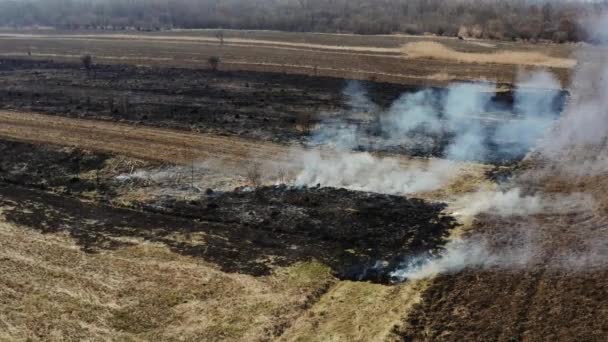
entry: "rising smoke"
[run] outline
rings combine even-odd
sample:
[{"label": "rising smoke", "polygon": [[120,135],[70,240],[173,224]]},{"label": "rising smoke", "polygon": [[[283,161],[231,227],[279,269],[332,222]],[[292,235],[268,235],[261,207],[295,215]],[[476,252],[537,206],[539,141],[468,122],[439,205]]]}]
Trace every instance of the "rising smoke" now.
[{"label": "rising smoke", "polygon": [[[409,258],[390,274],[395,281],[413,280],[427,278],[440,273],[454,273],[470,267],[486,269],[522,269],[544,261],[543,256],[550,252],[542,245],[552,238],[545,235],[534,215],[558,215],[564,212],[572,214],[587,212],[595,206],[594,200],[588,195],[578,193],[566,195],[524,195],[518,187],[504,192],[479,192],[461,197],[454,206],[464,208],[455,214],[460,217],[473,217],[482,213],[488,213],[506,219],[507,225],[489,234],[474,234],[465,238],[456,237],[447,243],[443,252],[436,256],[421,255]],[[592,239],[583,239],[591,245],[581,253],[568,250],[563,258],[549,266],[558,269],[572,269],[575,265],[591,267],[591,261],[597,265],[599,260],[607,255],[605,241],[601,243]],[[525,216],[524,220],[508,221],[519,216]],[[604,250],[599,249],[602,245]]]},{"label": "rising smoke", "polygon": [[367,153],[359,153],[343,151],[335,151],[331,153],[323,153],[317,150],[312,150],[298,156],[302,161],[302,170],[295,179],[295,186],[310,186],[319,185],[365,191],[392,194],[406,194],[434,190],[440,188],[457,175],[460,165],[450,161],[437,159],[418,163],[418,165],[406,167],[396,158],[380,158]]},{"label": "rising smoke", "polygon": [[530,149],[559,115],[559,105],[561,84],[547,71],[541,70],[530,73],[526,72],[520,73],[514,95],[514,104],[511,109],[493,99],[497,87],[490,82],[478,83],[456,83],[448,87],[447,91],[428,89],[401,95],[387,110],[383,110],[371,100],[360,82],[351,81],[344,90],[345,98],[352,109],[350,119],[360,119],[352,114],[368,114],[369,124],[360,126],[343,122],[334,122],[321,126],[312,139],[315,143],[351,149],[362,146],[374,150],[398,146],[430,152],[443,140],[447,141],[441,154],[451,160],[486,160],[489,156],[488,147],[493,153],[513,158]]},{"label": "rising smoke", "polygon": [[586,45],[577,51],[578,63],[570,86],[571,98],[557,127],[548,134],[539,148],[545,157],[556,159],[563,158],[573,148],[583,145],[605,146],[608,135],[608,113],[606,109],[608,105],[608,53],[607,49],[608,39],[608,13],[603,13],[591,18],[586,18],[581,22],[587,30],[587,35],[600,45],[592,48]]},{"label": "rising smoke", "polygon": [[[525,143],[537,139],[537,132],[546,131],[544,138],[537,148],[539,159],[549,159],[552,163],[552,171],[559,170],[573,176],[589,176],[605,172],[608,159],[604,151],[607,143],[608,131],[608,55],[603,47],[578,51],[579,62],[570,89],[572,96],[559,122],[549,131],[541,110],[548,107],[546,102],[537,98],[524,98],[517,102],[519,111],[526,114],[520,128],[510,126],[504,136],[518,132]],[[563,235],[577,245],[576,249],[550,247],[553,255],[547,266],[563,270],[579,272],[605,268],[608,257],[608,242],[605,235],[606,229],[602,220],[597,218],[593,201],[590,197],[578,194],[549,199],[542,196],[522,196],[517,188],[504,193],[476,193],[460,200],[469,203],[464,210],[469,216],[484,212],[507,216],[523,214],[570,212],[582,210],[589,216],[573,230]],[[420,257],[411,258],[390,274],[397,280],[426,278],[439,273],[457,272],[468,267],[515,269],[519,267],[528,267],[532,263],[544,259],[536,258],[533,252],[539,253],[552,237],[528,239],[521,243],[510,243],[507,248],[495,250],[490,248],[487,241],[477,236],[464,239],[455,239],[448,243],[444,252],[436,258]],[[604,15],[589,22],[590,35],[603,44],[608,43],[607,28],[608,16]],[[547,74],[537,74],[527,80],[531,84],[547,84],[555,81]],[[525,232],[535,234],[534,222],[530,223]]]},{"label": "rising smoke", "polygon": [[[447,184],[458,175],[459,161],[484,161],[498,156],[507,160],[523,156],[532,147],[559,115],[560,83],[549,73],[542,70],[532,73],[521,73],[514,97],[514,106],[510,109],[494,101],[495,85],[490,83],[460,83],[451,85],[447,91],[428,89],[402,95],[385,111],[372,102],[360,82],[349,82],[344,91],[345,98],[352,110],[348,117],[360,122],[362,118],[367,118],[366,124],[355,124],[345,120],[329,122],[321,125],[310,140],[312,144],[333,148],[334,153],[324,154],[315,151],[303,154],[303,169],[296,179],[296,185],[317,185],[342,187],[359,190],[400,194],[435,190]],[[439,154],[449,160],[433,160],[423,165],[406,168],[395,158],[378,158],[367,152],[357,153],[352,150],[392,150],[396,147],[428,155],[439,149]]]},{"label": "rising smoke", "polygon": [[[334,122],[322,125],[313,139],[314,143],[332,146],[335,152],[329,155],[313,152],[305,156],[304,168],[297,178],[297,185],[317,184],[370,191],[407,194],[438,189],[451,180],[457,172],[450,172],[462,160],[488,161],[495,154],[517,159],[534,148],[537,158],[561,162],[556,167],[580,175],[592,175],[604,172],[608,164],[608,155],[600,149],[599,156],[594,154],[598,147],[606,147],[608,132],[608,55],[603,47],[578,51],[579,63],[569,90],[572,95],[559,121],[561,84],[550,72],[543,70],[519,73],[512,109],[493,102],[495,87],[492,83],[461,83],[451,85],[446,92],[430,89],[404,94],[385,111],[372,102],[360,83],[349,83],[344,92],[353,111],[364,114],[370,124],[366,129],[354,123]],[[457,272],[468,267],[514,269],[526,267],[547,260],[539,257],[548,241],[553,241],[550,236],[543,236],[530,216],[523,227],[517,227],[517,238],[498,248],[480,234],[450,240],[440,255],[432,256],[426,254],[409,258],[390,274],[396,280],[427,278],[439,273]],[[584,212],[594,218],[595,204],[591,197],[580,194],[561,195],[527,194],[507,184],[505,191],[484,191],[463,196],[454,203],[460,217],[473,217],[483,212],[506,218],[521,216]],[[594,267],[605,267],[608,259],[608,244],[605,238],[586,237],[587,231],[575,231],[571,233],[580,246],[576,251],[569,249],[554,251],[550,266],[562,269],[588,270]],[[377,157],[368,153],[355,153],[353,149],[382,149],[401,146],[430,153],[446,135],[449,139],[440,152],[450,161],[431,161],[424,167],[406,168],[395,159]],[[589,22],[590,35],[603,42],[608,42],[605,28],[608,15]],[[572,150],[578,146],[592,147],[582,160],[575,158]],[[505,234],[514,232],[515,227],[505,227]]]},{"label": "rising smoke", "polygon": [[511,243],[508,249],[504,249],[499,251],[492,251],[487,240],[480,236],[463,238],[456,238],[447,243],[445,250],[442,254],[435,258],[424,256],[419,256],[410,258],[394,271],[389,274],[394,281],[416,280],[428,278],[440,274],[444,274],[455,273],[469,267],[489,268],[494,267],[523,268],[530,262],[532,251],[530,241],[522,239],[516,243]]}]

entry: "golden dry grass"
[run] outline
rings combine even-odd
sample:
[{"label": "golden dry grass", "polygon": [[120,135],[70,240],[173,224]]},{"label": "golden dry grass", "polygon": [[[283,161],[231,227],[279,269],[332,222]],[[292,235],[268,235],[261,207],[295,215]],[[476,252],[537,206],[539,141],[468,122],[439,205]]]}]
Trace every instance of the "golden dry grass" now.
[{"label": "golden dry grass", "polygon": [[[76,119],[22,112],[0,111],[0,136],[36,143],[47,143],[78,147],[91,150],[122,154],[143,159],[177,163],[189,163],[192,159],[220,159],[227,165],[241,164],[243,159],[280,160],[287,157],[290,148],[282,145],[231,136],[232,137],[209,134],[197,134],[180,131],[98,121]],[[188,155],[196,151],[194,156]]]},{"label": "golden dry grass", "polygon": [[457,61],[463,63],[481,63],[500,64],[523,65],[547,67],[560,68],[573,68],[576,64],[576,60],[565,58],[552,57],[540,52],[532,51],[510,51],[504,50],[491,53],[465,52],[456,51],[438,42],[425,41],[421,42],[409,43],[403,46],[402,51],[410,58],[426,58]]},{"label": "golden dry grass", "polygon": [[327,267],[315,262],[301,263],[275,270],[272,275],[261,277],[225,273],[198,259],[175,254],[162,245],[129,238],[113,237],[133,245],[118,250],[87,254],[66,234],[45,234],[5,222],[0,213],[0,340],[65,341],[195,341],[258,341],[280,339],[286,341],[379,341],[391,338],[395,327],[400,326],[429,283],[413,282],[398,286],[391,286],[336,280]]},{"label": "golden dry grass", "polygon": [[281,341],[385,341],[389,340],[395,327],[400,325],[410,309],[420,300],[420,296],[429,283],[424,281],[419,281],[397,286],[388,286],[358,282],[341,282],[335,286],[325,295],[309,310],[297,320],[285,334],[281,337]]},{"label": "golden dry grass", "polygon": [[326,267],[316,263],[305,263],[278,270],[271,276],[256,278],[245,275],[222,273],[210,265],[195,259],[174,254],[162,246],[136,241],[132,247],[96,254],[84,254],[68,236],[57,234],[43,235],[37,232],[0,221],[0,340],[65,341],[133,341],[236,340],[257,341],[271,338],[298,317],[310,301],[335,281]]}]

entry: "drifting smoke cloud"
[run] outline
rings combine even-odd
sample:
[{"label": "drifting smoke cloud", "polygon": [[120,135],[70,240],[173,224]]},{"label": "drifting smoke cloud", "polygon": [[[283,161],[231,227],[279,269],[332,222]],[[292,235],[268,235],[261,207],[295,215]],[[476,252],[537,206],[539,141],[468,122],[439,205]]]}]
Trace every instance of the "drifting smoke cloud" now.
[{"label": "drifting smoke cloud", "polygon": [[501,143],[502,149],[507,151],[507,154],[519,154],[527,152],[530,148],[536,145],[558,116],[555,109],[555,101],[560,95],[560,82],[556,79],[554,75],[546,71],[541,71],[533,73],[519,73],[518,78],[517,87],[514,96],[515,96],[514,111],[517,115],[517,119],[505,123],[501,125],[496,129],[494,139],[497,142]]},{"label": "drifting smoke cloud", "polygon": [[360,82],[348,82],[347,85],[343,91],[343,94],[346,100],[346,104],[351,108],[357,111],[369,113],[371,112],[375,112],[378,110],[378,106],[369,99],[367,95],[367,91]]},{"label": "drifting smoke cloud", "polygon": [[[607,228],[601,218],[595,223],[594,202],[590,197],[579,194],[549,198],[538,196],[523,196],[518,188],[502,193],[477,193],[461,199],[464,204],[463,215],[475,215],[484,211],[502,216],[544,214],[581,211],[590,216],[571,232],[559,232],[576,244],[576,249],[550,246],[553,257],[549,260],[537,258],[534,252],[542,251],[542,244],[553,241],[550,236],[522,241],[497,250],[490,247],[487,241],[477,237],[469,237],[465,239],[456,239],[448,243],[443,253],[435,258],[421,257],[411,259],[391,274],[397,280],[428,278],[439,273],[451,273],[460,271],[468,267],[490,268],[495,267],[513,269],[528,266],[532,263],[547,261],[550,268],[578,272],[604,268],[607,266],[608,254]],[[596,152],[591,147],[605,148],[608,138],[608,57],[605,50],[588,49],[578,52],[579,66],[575,73],[570,90],[572,97],[556,127],[548,132],[539,148],[541,156],[557,162],[560,169],[578,175],[592,175],[604,173],[608,163],[606,157],[589,156],[589,151]],[[542,117],[542,109],[549,107],[547,101],[537,98],[523,98],[517,101],[518,111],[525,114],[525,119],[518,124],[522,127],[506,127],[508,133],[501,133],[502,126],[497,132],[497,136],[511,136],[515,131],[525,143],[536,139],[537,133],[549,127]],[[608,15],[604,14],[598,19],[589,21],[589,35],[604,44],[608,43]],[[554,81],[549,75],[538,74],[519,84],[548,84]],[[526,232],[534,234],[534,226],[528,226]]]},{"label": "drifting smoke cloud", "polygon": [[491,213],[494,215],[502,217],[525,216],[539,214],[557,214],[565,210],[569,212],[577,212],[594,208],[595,204],[591,196],[581,193],[576,193],[565,195],[554,195],[550,196],[542,194],[525,195],[520,188],[513,188],[505,191],[480,191],[466,195],[460,197],[453,206],[457,208],[464,208],[453,214],[465,217],[474,217],[481,213]]},{"label": "drifting smoke cloud", "polygon": [[395,281],[416,280],[428,278],[440,274],[446,274],[459,272],[468,267],[480,267],[484,268],[499,267],[520,268],[525,266],[530,262],[532,250],[528,241],[523,240],[516,244],[512,244],[508,249],[497,252],[490,249],[488,241],[480,237],[470,237],[466,239],[457,238],[448,242],[443,253],[438,258],[419,257],[415,257],[402,264],[400,268],[390,273],[390,275]]},{"label": "drifting smoke cloud", "polygon": [[444,160],[432,160],[422,165],[405,168],[396,158],[377,158],[368,153],[338,152],[325,156],[320,151],[311,151],[305,153],[302,159],[304,167],[295,180],[295,185],[300,186],[322,184],[320,185],[364,191],[393,194],[402,194],[433,190],[441,187],[457,173],[458,167],[452,162]]},{"label": "drifting smoke cloud", "polygon": [[[366,153],[352,153],[352,149],[366,148],[375,149],[398,146],[429,151],[440,141],[441,136],[450,136],[449,143],[443,146],[443,155],[452,160],[485,160],[496,153],[511,157],[521,156],[535,147],[545,157],[560,160],[568,153],[570,158],[559,166],[587,175],[605,172],[608,161],[607,156],[572,160],[570,148],[587,144],[605,146],[608,138],[608,56],[605,50],[579,51],[579,65],[569,90],[572,96],[559,122],[561,85],[554,75],[544,70],[519,74],[512,108],[507,109],[493,101],[494,85],[486,83],[453,84],[444,92],[430,89],[404,94],[385,111],[374,104],[359,83],[350,83],[345,90],[345,95],[354,111],[364,111],[371,123],[371,133],[355,124],[339,122],[322,126],[312,141],[336,147],[336,154],[326,157],[314,152],[305,156],[305,167],[296,180],[299,185],[319,184],[361,190],[394,193],[409,193],[435,190],[449,182],[455,173],[449,171],[454,162],[433,161],[426,167],[406,169],[395,160],[378,158]],[[591,197],[580,194],[561,195],[525,194],[518,187],[502,191],[485,191],[463,196],[455,204],[460,217],[473,217],[484,212],[508,220],[517,216],[528,216],[521,227],[501,226],[505,234],[513,234],[499,247],[482,232],[476,235],[452,239],[438,256],[425,254],[409,258],[390,274],[397,281],[426,278],[441,273],[454,273],[470,267],[489,269],[521,269],[546,262],[554,269],[583,271],[606,266],[608,258],[608,243],[601,233],[575,230],[567,233],[577,241],[577,248],[550,245],[561,243],[551,237],[552,229],[547,222],[534,222],[534,215],[559,215],[563,213],[584,213],[594,217],[595,203]],[[608,17],[604,15],[590,26],[593,37],[607,43]],[[606,229],[594,227],[595,231]]]},{"label": "drifting smoke cloud", "polygon": [[492,211],[495,214],[501,216],[528,215],[538,213],[542,211],[543,207],[541,203],[542,199],[538,196],[523,196],[519,187],[505,192],[495,191],[481,191],[467,195],[462,196],[457,202],[455,206],[464,208],[455,214],[461,215],[465,217],[473,217],[480,213]]},{"label": "drifting smoke cloud", "polygon": [[[524,195],[516,188],[505,192],[480,192],[462,197],[458,205],[466,204],[463,210],[458,215],[472,217],[481,213],[488,213],[505,218],[520,216],[528,216],[523,224],[504,227],[500,231],[487,234],[497,240],[504,240],[501,246],[496,247],[496,241],[489,241],[487,237],[478,234],[464,238],[455,238],[447,243],[444,250],[437,256],[422,255],[409,258],[390,274],[395,281],[414,280],[428,278],[440,273],[455,273],[470,267],[486,269],[522,269],[538,263],[542,263],[544,259],[540,256],[544,253],[543,243],[552,237],[543,236],[531,215],[542,214],[558,214],[564,211],[571,213],[587,211],[594,206],[593,198],[584,194],[576,194],[555,196],[531,195]],[[572,269],[575,265],[587,267],[598,264],[608,256],[608,245],[604,242],[599,244],[597,240],[586,240],[592,243],[583,253],[568,252],[560,259],[549,266],[560,269]]]},{"label": "drifting smoke cloud", "polygon": [[[380,149],[393,146],[418,147],[428,151],[437,144],[437,138],[453,135],[451,142],[445,147],[444,154],[447,158],[455,160],[485,160],[488,154],[488,144],[493,144],[492,153],[506,154],[512,157],[533,146],[547,128],[559,115],[558,101],[561,85],[552,74],[542,70],[531,73],[520,73],[518,80],[518,85],[514,93],[514,109],[508,110],[492,99],[497,89],[493,83],[461,83],[453,84],[445,91],[427,89],[416,92],[403,94],[385,111],[380,110],[378,106],[373,103],[360,83],[355,81],[349,82],[344,92],[347,102],[354,112],[359,113],[363,110],[372,119],[370,131],[378,133],[376,137],[372,136],[365,130],[353,124],[337,123],[323,125],[313,138],[314,143],[332,145],[344,148],[354,148],[363,143],[372,149]],[[419,141],[423,137],[436,137],[434,140]]]},{"label": "drifting smoke cloud", "polygon": [[366,118],[368,124],[363,126],[343,121],[324,123],[311,139],[312,144],[332,147],[336,153],[324,156],[316,152],[306,153],[302,159],[303,169],[297,178],[296,185],[317,185],[342,187],[358,190],[391,193],[409,193],[435,190],[448,183],[459,173],[448,170],[457,167],[455,162],[432,161],[423,168],[405,169],[395,159],[375,157],[368,153],[354,153],[353,150],[366,149],[377,150],[396,148],[420,151],[427,154],[441,146],[448,136],[452,140],[445,146],[442,154],[452,161],[475,160],[485,160],[489,157],[504,156],[509,159],[527,152],[545,132],[559,114],[556,105],[560,96],[560,83],[547,71],[538,71],[533,73],[521,73],[514,97],[515,103],[511,111],[506,111],[501,105],[494,102],[495,85],[487,83],[465,83],[453,84],[445,91],[430,89],[403,94],[385,111],[371,101],[364,87],[358,82],[349,82],[344,91],[344,96],[357,119]]},{"label": "drifting smoke cloud", "polygon": [[608,88],[608,54],[605,46],[608,42],[608,14],[604,14],[586,22],[588,35],[604,46],[592,48],[584,48],[578,51],[577,55],[579,62],[570,87],[571,98],[556,129],[552,130],[545,139],[539,151],[546,157],[557,159],[568,149],[580,145],[605,145],[608,132]]},{"label": "drifting smoke cloud", "polygon": [[129,173],[124,173],[116,176],[115,179],[120,182],[129,183],[133,182],[138,183],[142,182],[152,187],[146,189],[149,195],[168,196],[181,196],[194,193],[202,192],[208,188],[221,191],[229,191],[244,182],[238,180],[242,178],[241,172],[227,165],[220,160],[207,160],[189,165],[178,165],[166,166],[150,169],[134,170]]},{"label": "drifting smoke cloud", "polygon": [[575,74],[572,91],[573,95],[563,115],[563,119],[557,128],[544,142],[542,151],[545,156],[555,156],[560,154],[564,149],[578,145],[601,145],[605,143],[606,133],[608,126],[608,116],[605,110],[608,106],[608,56],[590,53],[582,58],[594,60],[589,63],[582,64]]}]

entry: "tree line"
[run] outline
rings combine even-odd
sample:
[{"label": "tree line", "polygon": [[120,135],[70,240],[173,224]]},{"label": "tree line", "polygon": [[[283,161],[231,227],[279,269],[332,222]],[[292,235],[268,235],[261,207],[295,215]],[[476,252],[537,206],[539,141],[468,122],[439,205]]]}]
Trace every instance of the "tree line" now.
[{"label": "tree line", "polygon": [[589,40],[577,19],[608,10],[608,0],[594,1],[548,0],[0,0],[0,26],[21,27],[39,25],[64,29],[157,30],[176,28],[192,29],[197,28],[258,29],[304,32],[379,34],[403,33],[513,40],[551,40],[559,42]]}]

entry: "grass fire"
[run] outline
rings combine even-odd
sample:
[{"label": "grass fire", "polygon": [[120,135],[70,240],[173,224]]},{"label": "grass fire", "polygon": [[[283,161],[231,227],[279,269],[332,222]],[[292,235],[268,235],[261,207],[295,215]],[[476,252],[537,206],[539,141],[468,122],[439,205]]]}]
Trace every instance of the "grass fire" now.
[{"label": "grass fire", "polygon": [[[147,1],[145,6],[103,0],[62,2],[53,8],[51,0],[17,2],[0,0],[0,341],[605,341],[608,337],[608,177],[608,64],[605,4],[597,2],[541,1],[537,4],[489,1],[431,5],[419,1],[357,2],[229,2]],[[79,7],[81,17],[67,16]]]}]

